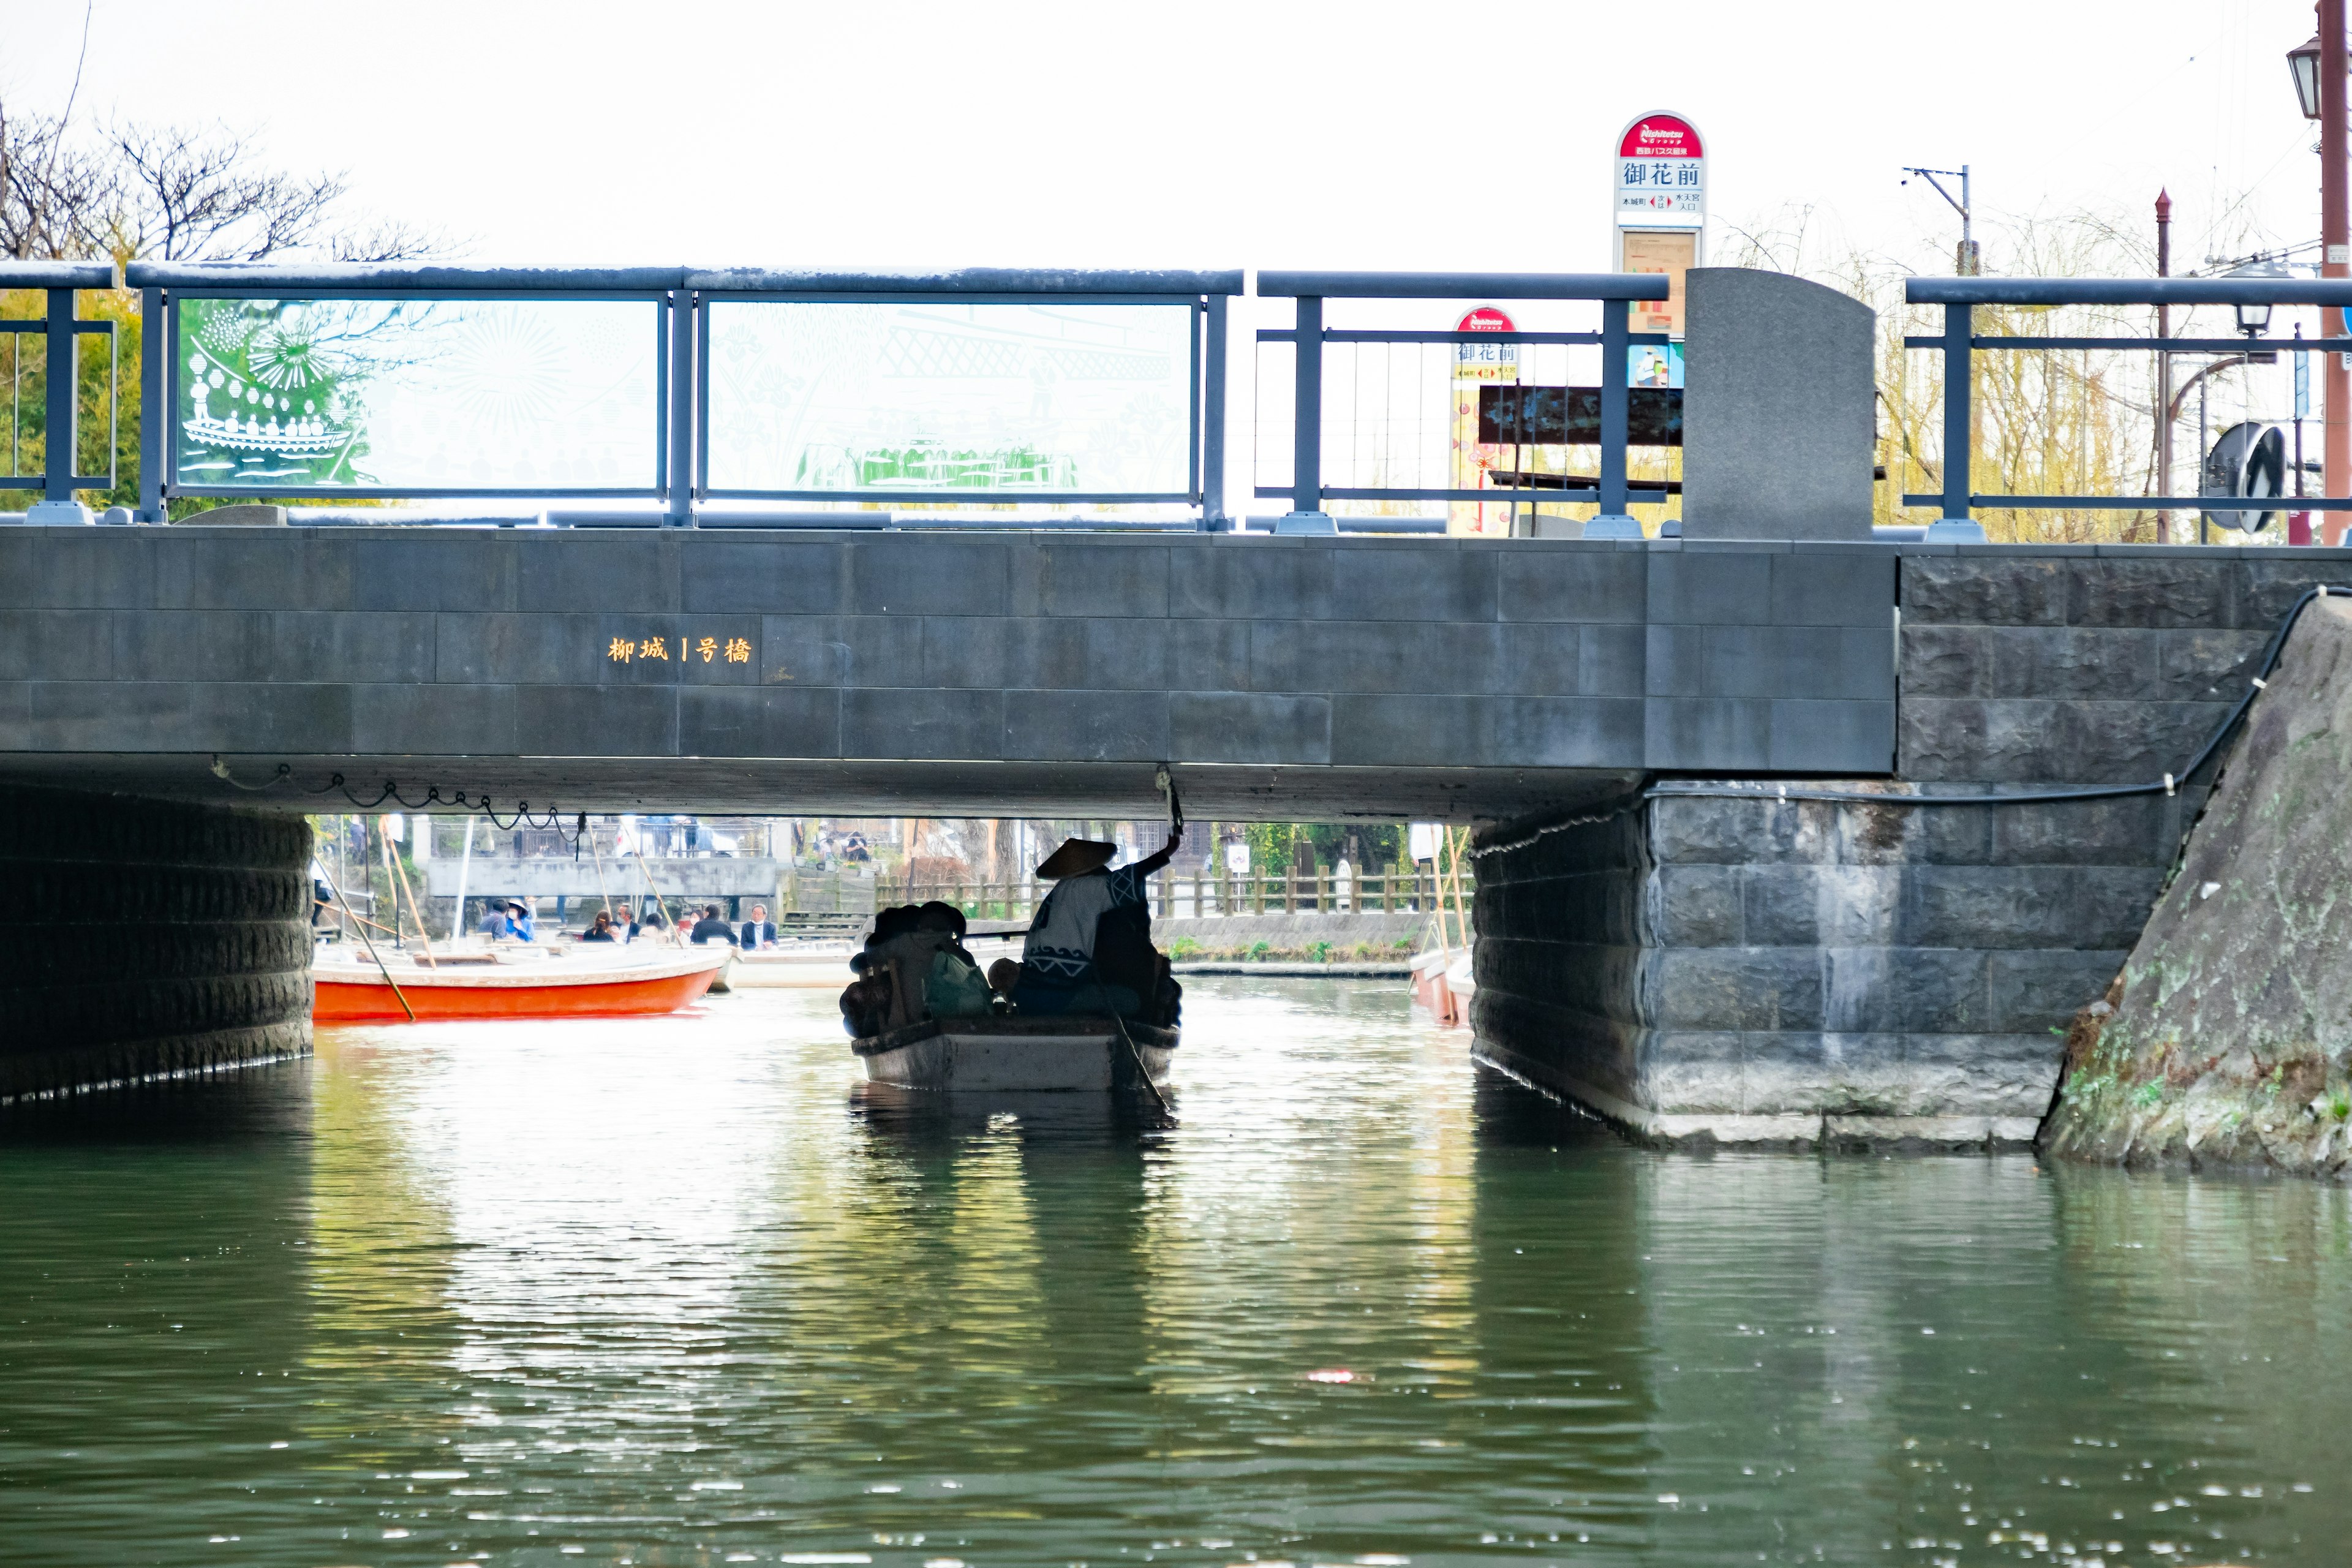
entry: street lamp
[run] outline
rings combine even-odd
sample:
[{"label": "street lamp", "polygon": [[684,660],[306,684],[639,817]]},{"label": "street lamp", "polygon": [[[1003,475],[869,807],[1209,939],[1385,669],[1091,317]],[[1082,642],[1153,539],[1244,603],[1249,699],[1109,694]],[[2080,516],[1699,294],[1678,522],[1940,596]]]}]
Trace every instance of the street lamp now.
[{"label": "street lamp", "polygon": [[2286,55],[2300,104],[2306,118],[2315,121],[2320,119],[2319,76],[2320,38],[2315,33],[2312,39]]},{"label": "street lamp", "polygon": [[[2269,302],[2242,302],[2233,305],[2237,329],[2242,334],[2250,339],[2260,337],[2267,331],[2273,309]],[[2232,278],[2255,279],[2287,279],[2293,276],[2291,269],[2281,263],[2264,259],[2242,264],[2231,269],[2226,276]]]}]

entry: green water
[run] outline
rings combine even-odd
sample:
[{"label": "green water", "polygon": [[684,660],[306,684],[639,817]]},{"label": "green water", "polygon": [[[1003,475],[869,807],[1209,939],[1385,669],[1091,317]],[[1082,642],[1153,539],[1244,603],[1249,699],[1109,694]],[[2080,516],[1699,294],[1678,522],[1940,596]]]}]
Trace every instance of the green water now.
[{"label": "green water", "polygon": [[674,1020],[322,1031],[316,1059],[226,1079],[0,1113],[0,1562],[48,1564],[1178,1563],[2313,1563],[2352,1558],[2352,1229],[2340,1189],[2042,1169],[2031,1159],[1692,1158],[1640,1152],[1468,1060],[1465,1037],[1431,1029],[1388,984],[1230,981],[1192,988],[1172,1131],[1144,1128],[1083,1103],[1028,1110],[867,1100],[823,994],[743,993]]}]

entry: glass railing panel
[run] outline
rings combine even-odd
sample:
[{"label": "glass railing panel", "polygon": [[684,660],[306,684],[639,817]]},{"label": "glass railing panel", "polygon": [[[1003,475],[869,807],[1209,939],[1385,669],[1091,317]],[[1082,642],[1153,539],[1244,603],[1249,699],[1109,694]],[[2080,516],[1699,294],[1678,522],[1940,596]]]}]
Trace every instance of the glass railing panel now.
[{"label": "glass railing panel", "polygon": [[1187,499],[1193,484],[1193,307],[1179,304],[802,302],[718,300],[709,301],[709,488],[713,494],[823,498],[864,495],[909,501]]},{"label": "glass railing panel", "polygon": [[181,297],[176,308],[173,481],[187,493],[652,493],[659,480],[662,306],[652,300],[266,300]]}]

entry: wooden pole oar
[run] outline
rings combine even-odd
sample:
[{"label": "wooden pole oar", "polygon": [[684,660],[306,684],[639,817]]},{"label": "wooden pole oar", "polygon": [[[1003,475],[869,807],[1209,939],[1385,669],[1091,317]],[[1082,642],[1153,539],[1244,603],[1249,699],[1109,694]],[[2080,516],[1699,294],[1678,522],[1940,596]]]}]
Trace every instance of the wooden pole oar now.
[{"label": "wooden pole oar", "polygon": [[322,875],[326,875],[330,889],[348,917],[362,927],[360,933],[370,956],[376,963],[411,1022],[416,1021],[415,1014],[387,966],[377,952],[363,927],[373,922],[361,922],[332,877],[327,874],[322,862],[320,868]]},{"label": "wooden pole oar", "polygon": [[679,935],[676,920],[670,915],[665,900],[651,878],[649,869],[645,864],[644,855],[641,850],[635,858],[648,889],[670,928],[674,945],[684,945],[683,939]]},{"label": "wooden pole oar", "polygon": [[1128,1030],[1123,1017],[1114,1012],[1111,1016],[1137,1069],[1141,1084],[1156,1103],[1162,1115],[1172,1119],[1172,1110],[1157,1085],[1153,1083],[1138,1047]]},{"label": "wooden pole oar", "polygon": [[[418,924],[420,935],[420,951],[427,969],[437,969],[437,963],[430,951],[430,935],[420,906],[405,876],[404,868],[392,852],[389,836],[384,838],[384,848],[387,859],[394,873],[400,889],[405,895],[410,912]],[[420,816],[415,819],[421,823],[427,820]],[[397,920],[397,904],[395,910],[395,923]]]},{"label": "wooden pole oar", "polygon": [[601,853],[591,830],[589,840],[599,884],[600,895],[605,914],[609,918],[612,912],[611,901],[602,867]]}]

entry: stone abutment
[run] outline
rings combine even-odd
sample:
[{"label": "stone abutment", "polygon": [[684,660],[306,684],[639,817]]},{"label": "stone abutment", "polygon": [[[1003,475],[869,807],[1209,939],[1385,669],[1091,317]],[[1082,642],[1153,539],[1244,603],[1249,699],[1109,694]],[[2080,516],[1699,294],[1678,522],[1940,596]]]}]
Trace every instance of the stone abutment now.
[{"label": "stone abutment", "polygon": [[310,1047],[309,825],[299,816],[83,793],[0,787],[0,1100],[305,1053]]}]

